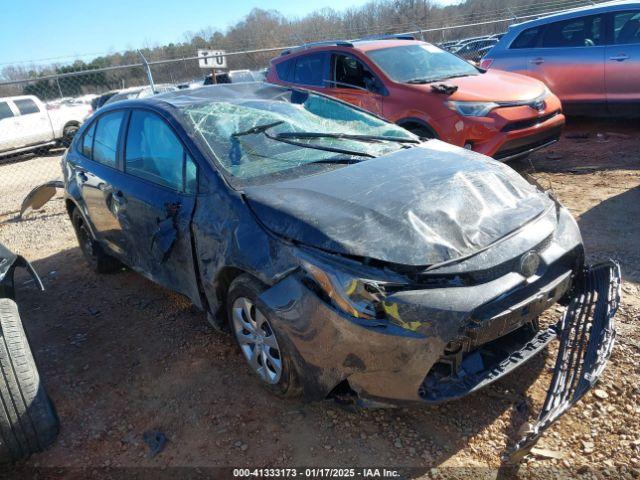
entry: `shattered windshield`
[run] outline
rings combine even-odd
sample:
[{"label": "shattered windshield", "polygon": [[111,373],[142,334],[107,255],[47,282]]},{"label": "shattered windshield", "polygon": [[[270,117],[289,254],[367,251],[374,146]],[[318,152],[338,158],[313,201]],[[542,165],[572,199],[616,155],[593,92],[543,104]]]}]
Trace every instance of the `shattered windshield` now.
[{"label": "shattered windshield", "polygon": [[417,144],[417,138],[405,130],[342,103],[318,95],[294,91],[289,95],[268,99],[235,99],[202,103],[186,106],[182,109],[186,119],[208,147],[235,186],[266,183],[307,175],[384,155]]},{"label": "shattered windshield", "polygon": [[370,51],[366,53],[390,78],[398,82],[409,83],[428,83],[456,77],[475,75],[479,74],[478,70],[466,61],[450,53],[428,44],[414,44],[405,46],[386,48]]}]

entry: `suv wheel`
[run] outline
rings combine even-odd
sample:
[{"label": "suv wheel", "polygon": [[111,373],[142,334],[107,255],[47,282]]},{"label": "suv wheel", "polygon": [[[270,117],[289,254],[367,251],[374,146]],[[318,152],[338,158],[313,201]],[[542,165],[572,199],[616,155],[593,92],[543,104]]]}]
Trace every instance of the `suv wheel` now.
[{"label": "suv wheel", "polygon": [[247,362],[251,372],[260,379],[263,386],[276,395],[290,397],[299,396],[301,392],[299,386],[297,375],[283,339],[279,337],[269,317],[256,306],[257,297],[266,289],[263,285],[251,276],[245,274],[238,277],[231,283],[227,298],[227,314],[229,325],[238,346]]},{"label": "suv wheel", "polygon": [[71,217],[73,226],[82,252],[91,269],[98,273],[108,273],[116,271],[122,267],[119,261],[104,252],[103,248],[100,245],[93,237],[82,216],[76,207],[74,208]]}]

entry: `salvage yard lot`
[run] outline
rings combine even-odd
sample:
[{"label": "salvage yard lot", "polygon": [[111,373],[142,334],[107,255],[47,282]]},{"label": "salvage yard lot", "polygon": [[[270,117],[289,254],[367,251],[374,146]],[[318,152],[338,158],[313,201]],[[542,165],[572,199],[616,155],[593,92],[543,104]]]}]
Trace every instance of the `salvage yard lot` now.
[{"label": "salvage yard lot", "polygon": [[[373,466],[418,467],[411,475],[429,474],[436,466],[447,476],[470,472],[446,467],[472,467],[476,476],[494,477],[504,447],[527,417],[536,414],[544,398],[554,360],[553,349],[497,383],[465,399],[437,406],[413,406],[391,410],[351,411],[329,401],[310,404],[273,398],[250,376],[230,337],[211,330],[203,314],[182,298],[129,271],[99,276],[87,269],[60,197],[19,223],[12,220],[23,196],[58,167],[60,157],[50,156],[0,164],[0,242],[31,260],[43,279],[47,290],[41,294],[23,274],[18,277],[20,309],[40,371],[61,418],[61,433],[53,447],[27,461],[23,466],[71,467],[79,479],[97,467],[144,466]],[[531,457],[520,470],[520,476],[555,477],[553,469],[592,470],[602,475],[605,469],[624,471],[640,477],[640,408],[636,401],[640,392],[640,138],[640,122],[591,122],[572,120],[559,144],[511,165],[521,172],[529,172],[543,187],[550,187],[579,220],[590,264],[610,257],[621,263],[624,281],[622,306],[618,314],[618,342],[599,386],[545,434],[537,446],[563,458]],[[141,435],[148,430],[161,430],[169,440],[163,452],[151,459]]]}]

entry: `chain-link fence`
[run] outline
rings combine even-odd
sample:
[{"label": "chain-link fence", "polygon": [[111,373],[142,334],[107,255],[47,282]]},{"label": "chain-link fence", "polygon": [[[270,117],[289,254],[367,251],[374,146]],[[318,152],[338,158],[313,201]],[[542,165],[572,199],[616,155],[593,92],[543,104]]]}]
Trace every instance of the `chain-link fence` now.
[{"label": "chain-link fence", "polygon": [[[5,78],[0,78],[0,219],[17,211],[23,198],[35,186],[61,177],[60,157],[76,131],[88,116],[107,102],[114,102],[120,99],[142,97],[170,90],[196,87],[209,82],[231,82],[263,79],[269,60],[283,50],[304,42],[330,39],[350,39],[379,35],[406,29],[403,33],[431,42],[471,62],[478,62],[498,41],[510,24],[552,12],[585,4],[584,0],[556,0],[523,7],[516,11],[480,11],[468,16],[448,16],[445,27],[419,29],[420,18],[414,22],[400,21],[387,25],[354,17],[346,27],[346,20],[330,22],[324,17],[313,24],[299,26],[297,31],[276,32],[233,39],[232,31],[223,39],[197,39],[190,44],[128,52],[95,59],[88,64],[83,62],[41,69],[2,69]],[[212,71],[200,68],[197,47],[215,47],[226,51],[226,69],[217,71],[214,80]],[[282,30],[289,28],[281,25]]]}]

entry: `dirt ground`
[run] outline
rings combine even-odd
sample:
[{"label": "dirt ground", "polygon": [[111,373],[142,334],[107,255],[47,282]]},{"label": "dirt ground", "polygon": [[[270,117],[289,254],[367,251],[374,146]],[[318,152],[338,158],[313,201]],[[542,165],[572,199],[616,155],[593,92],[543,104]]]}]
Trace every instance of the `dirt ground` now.
[{"label": "dirt ground", "polygon": [[[17,173],[58,167],[59,157],[32,158],[0,165],[0,241],[31,260],[44,279],[46,292],[38,292],[26,276],[19,276],[19,306],[42,377],[58,411],[62,428],[57,442],[47,451],[33,456],[18,467],[57,467],[47,471],[55,476],[81,478],[126,467],[200,467],[383,466],[404,467],[406,478],[426,476],[494,478],[499,475],[555,479],[561,471],[601,478],[611,475],[640,478],[640,331],[637,324],[640,313],[640,123],[571,121],[559,144],[511,165],[520,172],[529,172],[545,187],[549,186],[579,221],[590,262],[612,258],[621,262],[624,279],[622,306],[617,316],[618,338],[612,358],[598,386],[601,392],[589,394],[547,431],[537,446],[552,452],[529,456],[518,470],[501,469],[500,454],[525,419],[536,414],[544,397],[554,359],[554,347],[514,373],[468,398],[438,406],[416,406],[387,410],[348,410],[330,401],[307,404],[294,400],[281,401],[265,392],[249,374],[230,337],[212,331],[202,314],[186,300],[129,271],[100,276],[91,273],[84,263],[60,198],[20,222],[11,221],[33,178],[23,183]],[[147,430],[160,430],[169,439],[163,452],[151,459],[141,435]]]}]

